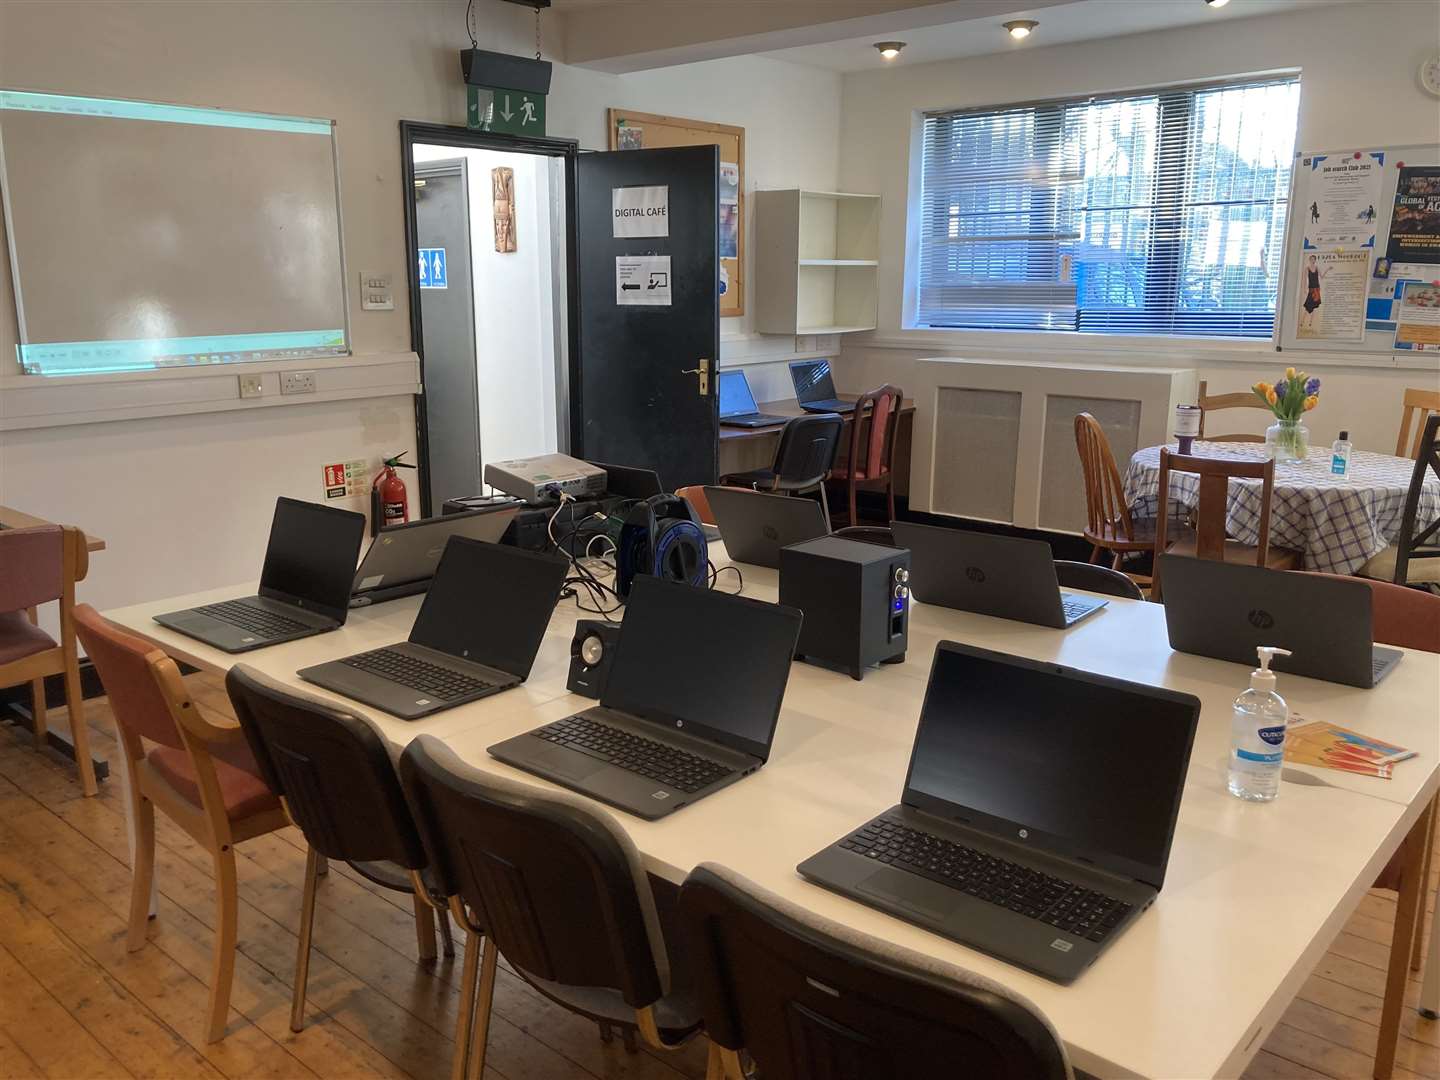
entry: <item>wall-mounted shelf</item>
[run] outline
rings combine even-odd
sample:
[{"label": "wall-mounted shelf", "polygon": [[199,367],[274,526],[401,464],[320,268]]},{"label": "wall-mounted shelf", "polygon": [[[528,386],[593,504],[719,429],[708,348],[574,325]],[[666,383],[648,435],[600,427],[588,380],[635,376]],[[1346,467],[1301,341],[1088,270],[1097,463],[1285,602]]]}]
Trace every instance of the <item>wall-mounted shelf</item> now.
[{"label": "wall-mounted shelf", "polygon": [[837,334],[875,329],[878,309],[879,196],[789,189],[754,193],[756,253],[756,329],[765,334]]}]

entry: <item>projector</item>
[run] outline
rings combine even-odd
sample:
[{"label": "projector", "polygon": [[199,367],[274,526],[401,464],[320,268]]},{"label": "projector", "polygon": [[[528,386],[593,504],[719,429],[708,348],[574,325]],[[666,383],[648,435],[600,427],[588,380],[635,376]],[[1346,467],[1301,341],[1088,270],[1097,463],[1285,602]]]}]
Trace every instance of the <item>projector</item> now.
[{"label": "projector", "polygon": [[558,453],[486,464],[483,482],[505,493],[530,503],[553,502],[565,494],[578,499],[601,495],[606,491],[607,475],[604,469],[566,455]]}]

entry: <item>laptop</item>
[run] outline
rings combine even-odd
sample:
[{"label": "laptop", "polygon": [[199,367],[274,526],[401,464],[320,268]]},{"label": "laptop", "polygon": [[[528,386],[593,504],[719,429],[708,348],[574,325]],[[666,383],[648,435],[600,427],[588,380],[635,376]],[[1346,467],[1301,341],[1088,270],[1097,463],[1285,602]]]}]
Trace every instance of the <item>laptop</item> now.
[{"label": "laptop", "polygon": [[349,607],[358,607],[420,593],[428,588],[450,535],[457,535],[484,542],[498,542],[520,508],[513,505],[493,510],[476,510],[430,518],[382,529],[369,546],[355,574]]},{"label": "laptop", "polygon": [[607,476],[605,493],[609,496],[626,499],[643,500],[664,493],[658,474],[655,470],[614,465],[596,461],[591,461],[587,463],[606,471]]},{"label": "laptop", "polygon": [[780,548],[828,535],[830,530],[820,503],[810,499],[757,492],[746,489],[726,487],[705,487],[705,494],[727,552],[732,561],[778,569]]},{"label": "laptop", "polygon": [[488,752],[499,760],[648,820],[658,819],[727,786],[761,767],[768,757],[803,616],[796,609],[639,574],[631,590],[613,666],[597,706],[489,747]]},{"label": "laptop", "polygon": [[232,654],[335,630],[345,623],[355,568],[367,523],[363,514],[283,497],[277,499],[257,595],[154,616],[155,622]]},{"label": "laptop", "polygon": [[1367,584],[1337,576],[1296,573],[1163,553],[1160,557],[1162,592],[1170,646],[1174,650],[1239,663],[1253,669],[1257,663],[1256,647],[1267,644],[1290,649],[1292,656],[1275,656],[1272,670],[1369,689],[1390,673],[1404,656],[1400,650],[1373,645],[1372,592]]},{"label": "laptop", "polygon": [[518,686],[527,678],[557,602],[569,564],[564,558],[452,535],[406,642],[374,649],[299,670],[301,678],[405,720],[413,720]]},{"label": "laptop", "polygon": [[855,406],[853,401],[842,400],[837,397],[828,360],[823,359],[790,361],[789,368],[797,400],[802,409],[808,412],[826,413],[830,412],[843,413],[853,412]]},{"label": "laptop", "polygon": [[761,413],[758,409],[745,372],[741,370],[721,371],[719,377],[719,421],[721,425],[748,428],[785,424],[789,417]]},{"label": "laptop", "polygon": [[1051,549],[1044,541],[894,521],[891,526],[898,546],[911,549],[910,590],[922,602],[1060,629],[1064,629],[1097,612],[1109,601],[1060,591]]},{"label": "laptop", "polygon": [[1197,697],[946,641],[938,645],[900,802],[799,865],[798,873],[819,885],[1055,981],[1072,982],[1153,903],[1163,884],[1200,709]]}]

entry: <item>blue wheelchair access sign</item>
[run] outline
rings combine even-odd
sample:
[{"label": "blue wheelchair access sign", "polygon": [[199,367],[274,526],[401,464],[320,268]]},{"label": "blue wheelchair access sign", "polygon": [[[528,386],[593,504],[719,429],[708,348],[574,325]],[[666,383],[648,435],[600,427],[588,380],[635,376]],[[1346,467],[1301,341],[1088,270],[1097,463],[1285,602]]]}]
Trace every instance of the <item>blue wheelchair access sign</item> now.
[{"label": "blue wheelchair access sign", "polygon": [[421,289],[448,289],[448,279],[446,259],[446,249],[442,247],[423,247],[418,249],[418,278]]}]

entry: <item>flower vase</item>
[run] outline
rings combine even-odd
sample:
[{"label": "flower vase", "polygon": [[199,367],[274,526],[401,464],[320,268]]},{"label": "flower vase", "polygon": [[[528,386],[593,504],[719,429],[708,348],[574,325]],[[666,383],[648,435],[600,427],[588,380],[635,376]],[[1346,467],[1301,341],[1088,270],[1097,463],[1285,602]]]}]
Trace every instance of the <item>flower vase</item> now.
[{"label": "flower vase", "polygon": [[1307,458],[1309,446],[1309,432],[1304,423],[1298,420],[1280,420],[1266,429],[1265,440],[1267,455],[1278,463],[1303,461]]}]

